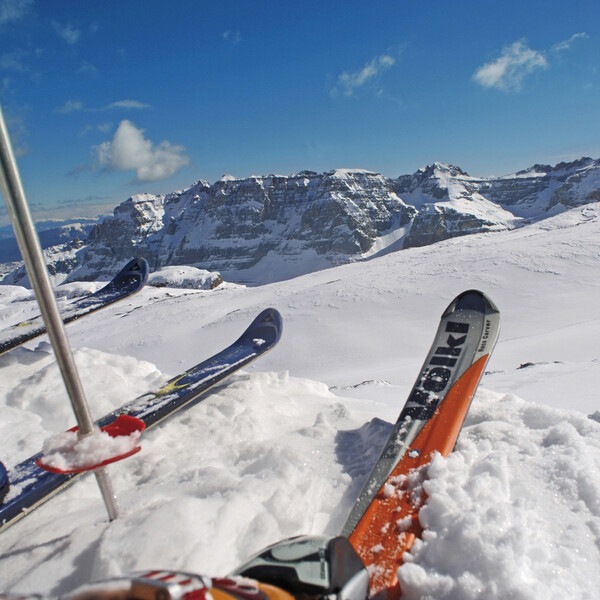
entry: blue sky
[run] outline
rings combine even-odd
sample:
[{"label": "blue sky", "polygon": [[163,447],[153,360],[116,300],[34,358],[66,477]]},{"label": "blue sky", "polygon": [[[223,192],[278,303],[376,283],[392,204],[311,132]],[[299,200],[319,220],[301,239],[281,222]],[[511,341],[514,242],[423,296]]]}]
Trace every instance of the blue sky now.
[{"label": "blue sky", "polygon": [[[306,169],[322,172],[335,168],[366,168],[394,178],[436,161],[458,165],[474,176],[507,174],[539,162],[552,164],[584,155],[600,157],[600,3],[596,0],[561,1],[434,1],[278,1],[222,0],[211,2],[180,0],[0,0],[0,100],[11,132],[28,198],[36,218],[96,215],[139,191],[162,193],[190,186],[197,178],[213,182],[226,173],[241,177],[274,173],[286,175]],[[2,209],[0,224],[8,222]]]}]

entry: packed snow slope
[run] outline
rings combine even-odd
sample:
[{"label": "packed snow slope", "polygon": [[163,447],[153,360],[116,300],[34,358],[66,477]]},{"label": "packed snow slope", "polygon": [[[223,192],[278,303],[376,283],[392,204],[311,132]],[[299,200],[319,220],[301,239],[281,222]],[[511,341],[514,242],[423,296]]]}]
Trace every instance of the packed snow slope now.
[{"label": "packed snow slope", "polygon": [[[99,416],[181,372],[233,341],[265,306],[276,306],[284,317],[284,336],[278,347],[192,408],[142,436],[142,453],[109,468],[123,516],[109,524],[93,477],[85,477],[0,535],[0,582],[4,591],[60,595],[87,581],[158,567],[221,575],[270,542],[301,533],[337,533],[412,385],[435,332],[440,314],[455,295],[468,288],[482,289],[496,302],[502,312],[502,332],[454,453],[448,459],[434,458],[426,485],[429,500],[419,515],[426,530],[399,571],[406,599],[502,599],[599,598],[600,581],[600,363],[600,204],[594,203],[517,230],[462,237],[255,288],[224,284],[209,292],[148,287],[133,298],[70,325],[68,329],[93,413]],[[0,432],[3,459],[10,466],[39,450],[45,438],[74,424],[47,341],[43,338],[0,358]],[[23,320],[36,311],[29,292],[6,285],[0,288],[0,318],[3,327]],[[69,295],[82,291],[73,283]]]}]

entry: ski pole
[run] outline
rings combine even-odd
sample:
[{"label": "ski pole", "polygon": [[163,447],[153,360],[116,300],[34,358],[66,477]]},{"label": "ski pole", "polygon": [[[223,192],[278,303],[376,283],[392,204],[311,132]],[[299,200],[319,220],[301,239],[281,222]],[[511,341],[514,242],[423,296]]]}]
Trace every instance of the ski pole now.
[{"label": "ski pole", "polygon": [[[28,206],[2,111],[0,105],[0,183],[11,221],[22,257],[45,323],[46,327],[78,425],[79,437],[87,436],[94,431],[95,427],[87,405],[84,392],[45,264],[41,247]],[[118,511],[115,496],[108,477],[104,469],[98,469],[95,473],[106,507],[110,521],[118,517]]]}]

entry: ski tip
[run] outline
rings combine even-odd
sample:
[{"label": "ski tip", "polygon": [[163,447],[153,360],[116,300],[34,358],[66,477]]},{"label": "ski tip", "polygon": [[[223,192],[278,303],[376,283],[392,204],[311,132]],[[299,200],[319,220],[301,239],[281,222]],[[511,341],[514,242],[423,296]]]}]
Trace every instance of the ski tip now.
[{"label": "ski tip", "polygon": [[267,308],[258,315],[254,322],[255,325],[267,328],[271,330],[275,342],[279,341],[282,333],[283,323],[282,317],[278,310],[274,308]]},{"label": "ski tip", "polygon": [[493,301],[484,293],[478,290],[472,289],[463,292],[456,297],[445,310],[441,318],[443,318],[459,310],[473,311],[488,315],[500,312]]},{"label": "ski tip", "polygon": [[264,346],[266,350],[277,343],[281,337],[283,324],[281,314],[274,308],[267,308],[258,315],[241,337],[239,341],[251,339],[254,343],[260,340],[259,347]]},{"label": "ski tip", "polygon": [[0,503],[1,505],[9,489],[9,484],[8,473],[6,468],[4,464],[0,461]]},{"label": "ski tip", "polygon": [[136,257],[126,264],[117,275],[114,279],[125,278],[135,276],[139,281],[140,286],[145,284],[149,275],[149,265],[146,259],[141,257]]}]

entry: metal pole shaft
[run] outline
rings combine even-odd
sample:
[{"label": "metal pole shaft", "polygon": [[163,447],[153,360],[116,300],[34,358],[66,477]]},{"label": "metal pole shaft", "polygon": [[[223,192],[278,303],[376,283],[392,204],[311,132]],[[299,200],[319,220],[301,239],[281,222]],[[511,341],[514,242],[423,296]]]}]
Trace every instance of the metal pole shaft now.
[{"label": "metal pole shaft", "polygon": [[[44,260],[40,243],[32,220],[1,108],[0,106],[0,182],[5,200],[21,253],[45,323],[78,425],[80,437],[91,433],[95,427],[85,399],[85,395],[74,360]],[[97,477],[107,508],[110,520],[116,518],[118,513],[114,494],[105,473],[98,473]]]}]

